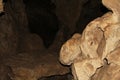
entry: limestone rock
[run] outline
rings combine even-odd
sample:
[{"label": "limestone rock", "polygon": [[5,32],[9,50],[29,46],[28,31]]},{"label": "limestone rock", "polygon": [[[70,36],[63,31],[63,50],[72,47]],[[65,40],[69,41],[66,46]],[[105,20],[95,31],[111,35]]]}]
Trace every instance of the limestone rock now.
[{"label": "limestone rock", "polygon": [[[77,17],[79,17],[76,25],[76,31],[82,33],[88,23],[93,20],[99,16],[102,16],[107,10],[103,5],[102,7],[101,0],[84,0],[87,1],[83,4],[85,5],[82,5],[82,10],[81,8],[80,15]],[[79,0],[81,1],[83,0]],[[104,12],[103,10],[104,8]]]},{"label": "limestone rock", "polygon": [[12,19],[10,14],[7,14],[0,17],[0,55],[3,56],[15,54],[17,49],[18,39],[18,35],[16,30],[14,21],[11,21],[14,19]]},{"label": "limestone rock", "polygon": [[27,20],[26,16],[25,11],[23,0],[9,0],[5,1],[4,9],[5,13],[6,14],[1,15],[0,18],[0,55],[5,56],[12,55],[16,53],[18,48],[19,48],[19,44],[21,44],[22,38],[24,36],[23,33],[27,33]]},{"label": "limestone rock", "polygon": [[0,13],[3,12],[3,0],[0,0]]},{"label": "limestone rock", "polygon": [[120,65],[120,61],[119,63],[120,59],[120,56],[119,58],[120,54],[120,47],[118,48],[117,48],[113,51],[107,56],[108,62],[109,64],[113,63],[119,65]]},{"label": "limestone rock", "polygon": [[3,61],[2,60],[1,58],[0,65],[0,80],[11,80],[9,74],[10,72],[11,74],[11,70],[8,66],[4,65]]},{"label": "limestone rock", "polygon": [[[27,19],[25,13],[24,5],[22,1],[24,0],[0,0],[0,75],[0,80],[11,80],[9,76],[10,75],[8,74],[12,72],[9,72],[9,65],[7,66],[6,67],[4,60],[5,62],[6,58],[17,53],[18,45],[18,44],[22,44],[18,41],[20,41],[20,36],[24,33],[28,31],[24,28],[27,26]],[[23,31],[20,30],[23,29]],[[3,10],[3,13],[1,13],[2,12]],[[4,6],[4,10],[3,9]]]},{"label": "limestone rock", "polygon": [[[24,12],[25,10],[23,2],[23,0],[7,0],[4,7],[5,7],[5,14],[1,16],[0,17],[0,58],[4,59],[1,64],[0,67],[0,80],[7,80],[7,76],[8,78],[9,76],[10,80],[37,80],[41,77],[46,76],[57,75],[61,75],[65,74],[69,72],[69,68],[64,66],[60,64],[58,58],[58,54],[55,55],[51,53],[57,53],[53,51],[47,51],[44,46],[41,38],[34,34],[30,34],[27,27],[28,25],[27,18],[25,12]],[[10,67],[11,71],[12,72],[6,72],[8,71],[6,67],[6,66]]]},{"label": "limestone rock", "polygon": [[20,46],[20,52],[27,52],[30,53],[28,52],[40,51],[44,51],[45,49],[45,45],[44,47],[43,40],[36,34],[32,34],[28,33],[30,34],[26,34],[23,39],[21,45],[20,43],[21,48]]},{"label": "limestone rock", "polygon": [[55,75],[45,78],[44,77],[39,79],[40,80],[72,80],[72,75],[70,74],[66,74],[64,75]]},{"label": "limestone rock", "polygon": [[72,38],[67,41],[62,47],[60,53],[60,61],[64,64],[70,65],[72,62],[73,64],[73,62],[77,57],[77,56],[81,55],[81,51],[80,47],[79,43],[80,45],[80,41],[81,35],[79,34],[74,34]]},{"label": "limestone rock", "polygon": [[92,80],[119,80],[120,78],[120,74],[119,69],[120,71],[120,66],[113,63],[112,63],[108,65],[105,65],[99,69],[98,69],[96,73],[91,79]]},{"label": "limestone rock", "polygon": [[102,63],[99,59],[87,59],[83,60],[80,60],[76,62],[75,61],[72,65],[72,71],[74,78],[74,80],[89,80],[91,76],[93,76],[95,73],[97,68],[101,67]]},{"label": "limestone rock", "polygon": [[[75,41],[75,40],[71,38],[70,40],[69,40],[62,46],[60,54],[60,61],[64,64],[68,65],[72,64],[72,72],[75,80],[114,80],[118,80],[120,75],[119,70],[119,65],[120,42],[120,20],[119,16],[120,12],[118,7],[120,6],[119,4],[120,2],[119,0],[109,0],[111,1],[106,0],[102,0],[103,4],[108,8],[114,12],[109,12],[102,16],[92,21],[87,25],[85,29],[81,35],[81,38],[78,38],[80,39]],[[110,77],[107,75],[111,75]],[[75,39],[77,39],[76,37]],[[79,49],[78,47],[79,45]],[[102,75],[103,74],[105,75]],[[92,78],[93,76],[93,79]]]},{"label": "limestone rock", "polygon": [[33,52],[35,53],[31,52],[33,53],[20,53],[17,55],[11,57],[6,60],[6,65],[9,65],[12,69],[12,74],[10,74],[10,77],[15,80],[37,80],[42,77],[56,75],[61,75],[65,74],[69,72],[69,68],[67,67],[62,66],[57,59],[57,58],[54,54],[46,53],[40,54],[40,52]]},{"label": "limestone rock", "polygon": [[56,7],[56,12],[55,10],[57,17],[58,15],[58,19],[65,25],[69,27],[70,31],[70,33],[73,33],[75,30],[76,22],[77,22],[81,12],[81,10],[85,2],[87,2],[87,0],[68,0],[70,1],[64,0],[51,0],[55,3]]}]

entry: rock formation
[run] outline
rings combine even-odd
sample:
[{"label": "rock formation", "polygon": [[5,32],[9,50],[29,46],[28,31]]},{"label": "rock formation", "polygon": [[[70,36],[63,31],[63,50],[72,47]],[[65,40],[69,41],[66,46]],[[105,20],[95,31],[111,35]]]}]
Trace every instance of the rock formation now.
[{"label": "rock formation", "polygon": [[120,67],[119,62],[120,44],[120,17],[120,9],[119,11],[120,1],[118,0],[102,0],[102,2],[107,8],[111,10],[111,12],[109,12],[102,16],[94,20],[87,25],[85,29],[81,35],[81,37],[78,37],[76,34],[62,46],[60,53],[60,60],[63,64],[67,65],[71,65],[72,71],[74,78],[74,80],[119,80],[120,78],[120,71],[119,73]]},{"label": "rock formation", "polygon": [[0,0],[0,13],[4,11],[3,8],[3,0]]},{"label": "rock formation", "polygon": [[[58,59],[58,55],[56,51],[52,49],[51,50],[47,50],[43,44],[43,40],[36,34],[33,34],[29,32],[28,27],[28,22],[25,10],[25,6],[23,2],[23,0],[7,0],[4,5],[4,14],[0,15],[0,80],[36,80],[44,76],[58,75],[62,75],[70,72],[68,67],[65,67],[60,64]],[[2,12],[1,4],[2,4],[0,1],[0,9]]]},{"label": "rock formation", "polygon": [[76,22],[77,22],[81,12],[81,10],[83,6],[87,1],[88,0],[68,0],[70,1],[64,0],[51,0],[55,3],[56,7],[56,12],[55,10],[57,17],[58,15],[58,19],[65,25],[68,26],[68,30],[69,28],[71,35],[75,30]]},{"label": "rock formation", "polygon": [[[79,16],[83,16],[82,18],[91,16],[88,14],[95,13],[90,11],[94,9],[98,11],[95,15],[99,13],[99,7],[95,7],[101,4],[95,0],[52,0],[53,2],[50,0],[35,0],[35,4],[33,0],[0,0],[0,80],[46,80],[50,79],[54,80],[58,79],[63,80],[72,79],[69,67],[61,65],[59,61],[59,56],[58,54],[61,46],[67,39],[68,41],[61,47],[60,56],[60,61],[64,64],[71,65],[72,73],[75,80],[100,80],[98,79],[105,80],[103,79],[112,80],[119,80],[119,72],[120,68],[119,65],[120,39],[119,32],[120,34],[119,19],[119,0],[103,0],[103,4],[112,11],[107,13],[101,17],[96,19],[87,25],[86,29],[84,30],[82,34],[77,33],[73,35],[71,39],[68,40],[74,32],[75,32],[77,23],[82,20]],[[31,31],[28,26],[33,29],[37,28],[37,34],[33,33],[36,31]],[[80,25],[78,29],[80,28],[82,30]],[[83,20],[80,24],[84,22]],[[86,10],[86,12],[83,11]]]},{"label": "rock formation", "polygon": [[62,66],[57,59],[57,57],[56,56],[51,54],[52,53],[44,53],[40,54],[40,52],[36,51],[38,52],[33,51],[35,52],[23,53],[19,53],[19,55],[15,55],[10,57],[6,60],[8,62],[5,62],[5,65],[7,65],[11,67],[12,71],[13,72],[9,73],[10,78],[14,80],[37,80],[42,77],[45,77],[53,75],[61,75],[65,74],[69,72],[69,68],[65,67]]}]

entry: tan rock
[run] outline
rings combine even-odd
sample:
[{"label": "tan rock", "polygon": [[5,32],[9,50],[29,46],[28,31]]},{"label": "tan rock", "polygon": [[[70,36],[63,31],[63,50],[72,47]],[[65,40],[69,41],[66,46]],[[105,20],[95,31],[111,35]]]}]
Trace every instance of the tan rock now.
[{"label": "tan rock", "polygon": [[97,68],[101,67],[102,65],[102,61],[101,63],[100,59],[84,59],[86,60],[77,61],[79,62],[74,62],[72,65],[72,73],[74,77],[74,80],[90,80],[91,76],[93,76],[95,73]]},{"label": "tan rock", "polygon": [[69,65],[74,62],[74,61],[77,57],[77,56],[81,55],[81,51],[80,47],[79,43],[80,45],[80,41],[81,35],[79,34],[74,34],[72,38],[67,41],[62,47],[60,53],[60,61],[64,64],[65,64]]},{"label": "tan rock", "polygon": [[103,5],[104,5],[109,9],[113,11],[113,16],[114,20],[120,21],[120,17],[118,16],[120,16],[119,12],[120,14],[120,8],[119,10],[120,4],[119,6],[120,1],[118,0],[102,0]]},{"label": "tan rock", "polygon": [[107,56],[108,62],[109,64],[113,63],[117,65],[120,65],[120,47],[118,48],[113,51]]},{"label": "tan rock", "polygon": [[99,69],[98,69],[96,73],[91,79],[92,80],[119,80],[120,78],[120,73],[119,69],[120,71],[120,66],[112,63],[113,64],[105,65]]},{"label": "tan rock", "polygon": [[80,44],[82,52],[83,53],[85,57],[91,58],[95,58],[99,56],[98,55],[97,50],[100,44],[100,43],[104,37],[103,35],[103,31],[101,29],[98,24],[99,23],[99,19],[97,20],[96,20],[87,25],[87,26],[82,35],[81,40],[81,44]]},{"label": "tan rock", "polygon": [[[87,25],[85,30],[83,32],[79,40],[75,40],[78,38],[72,38],[69,40],[62,46],[60,54],[60,60],[63,64],[67,64],[68,65],[72,64],[72,72],[75,80],[115,80],[119,80],[120,73],[119,72],[120,66],[119,62],[119,58],[120,48],[119,50],[120,44],[120,19],[119,13],[120,15],[119,7],[120,1],[118,0],[102,0],[103,4],[108,8],[114,12],[109,12],[104,15],[101,17],[94,20]],[[103,74],[105,75],[102,75]],[[93,79],[92,78],[93,76]]]},{"label": "tan rock", "polygon": [[3,0],[0,0],[0,14],[3,10]]}]

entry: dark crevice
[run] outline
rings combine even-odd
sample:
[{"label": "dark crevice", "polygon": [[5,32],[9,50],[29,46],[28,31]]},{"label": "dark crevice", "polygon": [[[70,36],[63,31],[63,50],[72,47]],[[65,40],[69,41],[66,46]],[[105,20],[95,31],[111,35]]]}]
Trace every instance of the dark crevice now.
[{"label": "dark crevice", "polygon": [[77,26],[76,31],[77,32],[82,33],[85,28],[89,22],[90,22],[98,17],[99,17],[106,13],[107,11],[108,13],[108,9],[104,6],[102,5],[101,0],[95,1],[90,0],[88,1],[84,4],[80,15],[79,18],[78,22],[76,24],[76,28]]},{"label": "dark crevice", "polygon": [[43,40],[44,43],[47,48],[51,45],[54,40],[56,34],[59,28],[58,29],[58,25],[59,23],[56,15],[53,11],[55,7],[55,5],[49,0],[45,1],[47,0],[44,0],[34,1],[32,0],[33,3],[32,2],[31,4],[31,0],[28,0],[28,2],[25,0],[23,1],[26,3],[26,7],[28,18],[29,25],[29,29],[31,33],[35,33],[39,35]]},{"label": "dark crevice", "polygon": [[9,0],[3,0],[3,3],[5,3]]}]

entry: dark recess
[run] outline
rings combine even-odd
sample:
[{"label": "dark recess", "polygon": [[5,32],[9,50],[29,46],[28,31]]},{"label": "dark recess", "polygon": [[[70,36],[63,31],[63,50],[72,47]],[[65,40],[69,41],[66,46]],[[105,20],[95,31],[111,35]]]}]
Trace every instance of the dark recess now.
[{"label": "dark recess", "polygon": [[[55,5],[49,0],[25,0],[24,1],[26,5],[26,9],[28,17],[29,27],[29,29],[31,33],[35,33],[39,35],[41,37],[42,37],[44,43],[46,47],[49,47],[52,43],[56,34],[56,33],[58,30],[58,25],[59,23],[57,17],[53,11],[55,9]],[[30,2],[32,1],[32,3]]]},{"label": "dark recess", "polygon": [[[44,43],[47,48],[51,45],[55,37],[57,32],[59,29],[58,24],[59,26],[60,21],[58,21],[58,18],[55,13],[56,6],[55,4],[50,1],[52,0],[24,0],[24,2],[26,6],[26,10],[28,18],[29,25],[29,29],[31,33],[35,33],[39,35],[43,40]],[[109,10],[103,6],[101,2],[101,0],[95,1],[95,2],[91,0],[88,0],[83,6],[82,10],[80,14],[79,19],[76,23],[76,31],[73,32],[77,33],[76,32],[82,33],[84,29],[88,23],[96,18],[101,16]]]}]

